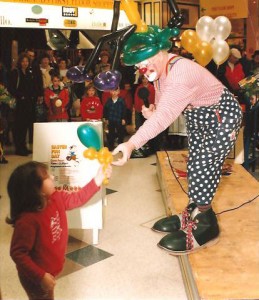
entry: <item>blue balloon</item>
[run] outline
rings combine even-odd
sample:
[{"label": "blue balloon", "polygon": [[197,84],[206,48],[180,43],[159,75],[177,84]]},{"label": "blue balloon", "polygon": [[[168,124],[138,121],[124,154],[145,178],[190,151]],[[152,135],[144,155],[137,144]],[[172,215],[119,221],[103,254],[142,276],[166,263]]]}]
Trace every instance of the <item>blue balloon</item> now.
[{"label": "blue balloon", "polygon": [[69,68],[66,75],[68,79],[72,81],[77,83],[81,83],[87,80],[91,81],[91,77],[87,74],[84,74],[84,67],[80,66],[76,66]]},{"label": "blue balloon", "polygon": [[95,148],[98,152],[99,151],[101,147],[101,143],[100,138],[94,127],[90,126],[92,125],[85,124],[81,124],[77,129],[77,133],[78,137],[82,144],[88,148],[91,147]]},{"label": "blue balloon", "polygon": [[116,70],[110,70],[112,71],[107,71],[99,73],[94,79],[93,81],[94,85],[97,89],[101,91],[114,90],[118,88],[121,80],[122,76],[120,72]]}]

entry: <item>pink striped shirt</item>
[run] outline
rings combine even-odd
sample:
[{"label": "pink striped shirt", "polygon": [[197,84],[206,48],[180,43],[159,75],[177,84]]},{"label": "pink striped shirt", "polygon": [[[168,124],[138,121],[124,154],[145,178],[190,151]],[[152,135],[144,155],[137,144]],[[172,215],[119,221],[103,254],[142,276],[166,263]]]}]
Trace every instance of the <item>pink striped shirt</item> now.
[{"label": "pink striped shirt", "polygon": [[[168,73],[164,72],[160,78],[154,82],[156,93],[156,110],[145,122],[138,130],[135,135],[132,136],[129,141],[134,144],[135,148],[137,149],[141,147],[148,141],[156,136],[163,131],[174,122],[189,104],[193,105],[194,107],[205,106],[209,106],[219,102],[224,87],[220,81],[210,73],[207,69],[188,59],[183,58],[183,59],[178,60]],[[168,57],[169,59],[175,55],[169,54]]]}]

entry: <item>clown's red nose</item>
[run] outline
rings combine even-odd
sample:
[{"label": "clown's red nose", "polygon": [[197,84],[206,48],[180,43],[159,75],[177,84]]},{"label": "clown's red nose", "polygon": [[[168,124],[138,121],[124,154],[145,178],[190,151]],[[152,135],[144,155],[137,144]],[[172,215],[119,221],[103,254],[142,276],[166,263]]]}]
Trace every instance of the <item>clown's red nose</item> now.
[{"label": "clown's red nose", "polygon": [[139,68],[139,73],[142,75],[146,73],[147,71],[147,67],[142,67],[144,68]]}]

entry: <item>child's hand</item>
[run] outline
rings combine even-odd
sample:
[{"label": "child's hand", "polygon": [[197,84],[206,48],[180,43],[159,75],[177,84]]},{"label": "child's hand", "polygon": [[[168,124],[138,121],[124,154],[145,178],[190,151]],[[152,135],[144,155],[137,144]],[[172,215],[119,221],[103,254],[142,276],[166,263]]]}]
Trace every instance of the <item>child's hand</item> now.
[{"label": "child's hand", "polygon": [[124,124],[125,126],[126,122],[123,118],[122,123],[123,126]]},{"label": "child's hand", "polygon": [[41,283],[41,287],[46,291],[53,290],[56,283],[56,281],[54,277],[55,276],[53,276],[49,273],[45,273],[42,279]]},{"label": "child's hand", "polygon": [[112,171],[112,166],[110,164],[106,167],[105,165],[101,165],[97,173],[97,174],[94,179],[97,186],[101,186],[104,179],[109,179],[111,177]]}]

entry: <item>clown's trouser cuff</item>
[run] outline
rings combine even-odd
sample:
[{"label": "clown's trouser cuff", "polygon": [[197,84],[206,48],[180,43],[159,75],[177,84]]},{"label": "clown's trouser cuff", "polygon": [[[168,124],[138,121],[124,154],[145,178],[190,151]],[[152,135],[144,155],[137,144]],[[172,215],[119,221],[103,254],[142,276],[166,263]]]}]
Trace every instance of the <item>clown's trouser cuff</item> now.
[{"label": "clown's trouser cuff", "polygon": [[185,209],[181,214],[171,216],[163,218],[159,220],[153,225],[152,230],[157,231],[155,232],[169,233],[177,231],[181,228],[185,228],[187,223],[190,218],[192,211],[197,207],[195,203],[191,202]]},{"label": "clown's trouser cuff", "polygon": [[196,251],[214,244],[218,241],[219,231],[218,223],[215,214],[212,209],[200,213],[197,207],[191,214],[191,218],[188,222],[187,226],[184,230],[180,229],[180,230],[167,235],[163,238],[162,238],[158,244],[158,246],[164,250],[168,251],[170,254],[177,255],[189,254]]}]

